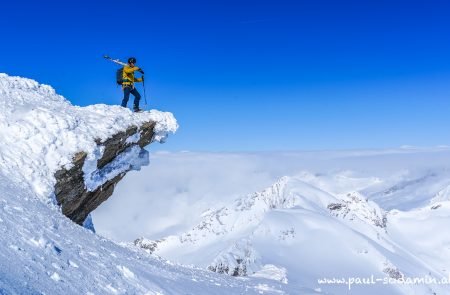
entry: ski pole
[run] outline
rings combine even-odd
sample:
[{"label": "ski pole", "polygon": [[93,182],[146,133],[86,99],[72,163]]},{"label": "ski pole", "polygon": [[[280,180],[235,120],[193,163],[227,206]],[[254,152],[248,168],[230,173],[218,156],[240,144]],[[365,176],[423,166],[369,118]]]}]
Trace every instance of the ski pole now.
[{"label": "ski pole", "polygon": [[142,81],[143,83],[143,90],[144,96],[145,106],[147,106],[146,92],[145,85],[145,81],[144,76]]}]

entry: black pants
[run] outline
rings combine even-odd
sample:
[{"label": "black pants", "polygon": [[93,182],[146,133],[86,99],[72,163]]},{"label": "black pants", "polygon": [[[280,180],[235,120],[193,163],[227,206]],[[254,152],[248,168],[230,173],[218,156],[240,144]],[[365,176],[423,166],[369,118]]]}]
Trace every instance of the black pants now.
[{"label": "black pants", "polygon": [[136,89],[136,88],[129,86],[128,86],[123,89],[124,93],[124,97],[122,101],[122,107],[127,107],[128,100],[129,100],[130,93],[133,94],[134,98],[134,109],[138,109],[139,107],[139,103],[141,96],[137,90]]}]

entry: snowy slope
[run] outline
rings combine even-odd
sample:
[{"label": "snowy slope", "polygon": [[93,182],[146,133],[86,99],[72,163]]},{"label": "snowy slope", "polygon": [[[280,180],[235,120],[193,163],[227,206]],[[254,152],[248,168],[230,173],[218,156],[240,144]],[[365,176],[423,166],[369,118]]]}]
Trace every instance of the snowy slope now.
[{"label": "snowy slope", "polygon": [[75,152],[84,151],[93,159],[97,158],[94,139],[103,139],[130,126],[149,121],[157,122],[155,140],[161,140],[178,128],[173,114],[154,111],[136,114],[117,106],[96,105],[83,108],[72,105],[48,86],[41,85],[32,80],[0,74],[0,137],[2,144],[0,148],[0,294],[233,294],[252,293],[283,294],[286,289],[280,284],[262,279],[235,279],[199,269],[179,266],[151,256],[140,250],[120,245],[96,235],[72,222],[61,214],[60,210],[54,203],[53,188],[55,183],[54,172],[64,166],[70,166]]},{"label": "snowy slope", "polygon": [[85,151],[90,155],[94,154],[96,148],[95,139],[104,140],[112,135],[133,125],[138,125],[147,121],[156,121],[157,125],[155,129],[157,133],[156,140],[161,141],[170,133],[177,129],[177,124],[172,114],[155,111],[136,114],[119,106],[94,105],[82,108],[72,105],[61,96],[56,94],[54,89],[49,86],[39,84],[33,80],[8,76],[0,73],[0,138],[3,144],[0,148],[0,164],[3,170],[7,172],[9,177],[13,177],[17,180],[26,179],[33,190],[44,200],[52,193],[54,182],[53,173],[62,167],[71,165],[72,157],[76,152]]},{"label": "snowy slope", "polygon": [[[406,211],[381,209],[374,201],[368,199],[362,192],[372,192],[373,196],[378,196],[392,186],[392,178],[360,177],[354,172],[345,171],[333,174],[312,174],[305,171],[294,177],[284,177],[267,189],[238,199],[226,206],[209,210],[203,214],[202,221],[190,230],[179,235],[168,236],[155,241],[143,238],[136,241],[138,245],[163,257],[186,264],[191,264],[222,273],[233,275],[271,278],[295,288],[301,286],[337,294],[349,293],[347,285],[319,284],[317,279],[326,278],[375,277],[380,279],[423,278],[428,276],[439,279],[448,277],[450,234],[448,227],[450,201],[445,198],[448,188],[439,192],[434,199],[431,194],[439,184],[445,183],[449,173],[436,173],[436,180],[421,199],[428,199],[432,204]],[[373,285],[354,285],[351,290],[356,294],[445,294],[448,285],[427,284],[407,285],[378,283]],[[397,196],[404,187],[405,197],[410,193],[409,186],[400,184],[411,183],[404,174],[398,185]]]},{"label": "snowy slope", "polygon": [[226,294],[257,293],[261,290],[267,289],[282,290],[278,285],[261,281],[251,281],[237,280],[192,268],[181,267],[147,255],[142,251],[121,246],[102,238],[79,226],[62,216],[57,208],[52,208],[40,201],[26,189],[17,184],[11,184],[9,179],[2,177],[0,181],[1,196],[0,203],[0,294]]}]

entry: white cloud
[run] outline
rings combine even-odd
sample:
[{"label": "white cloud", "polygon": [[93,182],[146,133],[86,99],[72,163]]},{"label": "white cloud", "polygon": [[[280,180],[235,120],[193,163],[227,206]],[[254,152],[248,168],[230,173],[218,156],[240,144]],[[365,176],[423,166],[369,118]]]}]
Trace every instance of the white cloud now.
[{"label": "white cloud", "polygon": [[150,165],[139,171],[131,171],[117,186],[113,196],[93,213],[94,224],[98,233],[120,241],[129,241],[141,236],[154,239],[185,231],[198,221],[201,213],[209,208],[223,205],[239,196],[258,191],[273,184],[279,178],[286,175],[294,175],[306,170],[312,173],[323,173],[347,170],[358,170],[359,175],[376,176],[388,175],[397,171],[407,171],[412,174],[415,169],[425,170],[429,167],[447,169],[450,165],[450,153],[448,149],[410,150],[397,149],[391,150],[324,152],[235,153],[150,152]]}]

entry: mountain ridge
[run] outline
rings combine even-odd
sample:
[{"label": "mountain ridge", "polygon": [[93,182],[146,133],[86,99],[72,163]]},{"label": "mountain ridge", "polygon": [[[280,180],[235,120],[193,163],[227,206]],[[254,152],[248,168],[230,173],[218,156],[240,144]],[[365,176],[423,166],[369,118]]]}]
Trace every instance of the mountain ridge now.
[{"label": "mountain ridge", "polygon": [[[169,236],[155,241],[142,238],[135,240],[135,244],[156,255],[186,264],[194,264],[215,272],[236,276],[265,277],[285,283],[317,289],[317,278],[327,275],[331,277],[343,273],[318,269],[314,271],[301,266],[301,261],[296,256],[309,260],[314,256],[318,264],[327,264],[333,269],[353,267],[357,273],[371,273],[381,277],[386,276],[395,280],[400,280],[406,277],[431,275],[435,277],[444,277],[446,273],[431,265],[421,256],[410,247],[404,244],[398,232],[398,224],[395,224],[395,234],[391,234],[392,223],[390,216],[404,214],[396,210],[386,211],[358,191],[352,191],[348,193],[330,193],[304,181],[312,178],[305,174],[299,177],[283,177],[266,189],[236,199],[227,206],[209,210],[202,215],[202,221],[190,230],[179,235]],[[394,293],[404,294],[412,290],[410,286],[389,286],[387,290]],[[332,247],[316,244],[314,236],[331,241],[336,247]],[[322,285],[324,291],[340,294],[346,290]],[[426,286],[415,287],[422,292],[432,291],[434,287]],[[339,258],[339,252],[347,253],[348,259]],[[321,249],[326,249],[330,253],[321,257]],[[304,278],[298,279],[298,276],[310,277],[309,281]],[[368,185],[380,183],[369,180]],[[412,210],[431,210],[427,207]],[[365,265],[357,265],[364,261]]]}]

